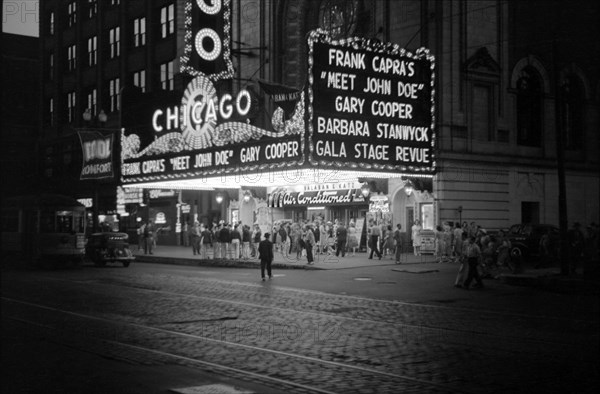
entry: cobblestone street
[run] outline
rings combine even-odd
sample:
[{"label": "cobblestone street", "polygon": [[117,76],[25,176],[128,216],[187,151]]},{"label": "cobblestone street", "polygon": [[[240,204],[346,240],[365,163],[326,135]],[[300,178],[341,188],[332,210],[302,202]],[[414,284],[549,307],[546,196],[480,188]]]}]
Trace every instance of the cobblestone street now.
[{"label": "cobblestone street", "polygon": [[517,313],[505,310],[427,304],[351,296],[283,286],[276,280],[264,283],[211,277],[193,268],[174,270],[154,270],[152,265],[138,265],[131,269],[85,269],[59,272],[7,272],[3,274],[3,324],[9,321],[34,336],[44,326],[44,335],[56,342],[138,365],[182,365],[263,385],[276,391],[357,393],[408,392],[594,392],[598,385],[598,324],[597,303],[591,301],[588,312],[567,316],[536,315],[533,305],[531,313]]}]

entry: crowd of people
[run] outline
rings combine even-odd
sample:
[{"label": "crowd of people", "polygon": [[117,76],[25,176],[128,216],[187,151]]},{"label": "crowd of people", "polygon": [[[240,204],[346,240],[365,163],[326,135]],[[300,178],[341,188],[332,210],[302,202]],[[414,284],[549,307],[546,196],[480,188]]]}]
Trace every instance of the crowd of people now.
[{"label": "crowd of people", "polygon": [[[360,242],[363,229],[358,229],[353,220],[347,224],[340,220],[328,221],[317,219],[313,221],[306,220],[296,223],[287,220],[276,223],[269,234],[274,253],[279,254],[285,259],[299,261],[305,258],[308,265],[314,264],[315,256],[322,255],[341,257],[355,256],[360,247]],[[241,223],[226,223],[222,221],[209,227],[197,222],[193,223],[187,231],[190,240],[184,241],[184,245],[191,245],[193,254],[203,259],[223,259],[234,260],[260,258],[258,248],[264,237],[260,226],[256,224],[251,227]],[[402,248],[401,226],[399,223],[394,230],[391,225],[382,225],[371,219],[367,228],[367,251],[372,259],[375,253],[380,259],[386,255],[400,263]]]},{"label": "crowd of people", "polygon": [[[357,227],[352,219],[347,225],[341,220],[328,221],[317,219],[313,221],[304,220],[295,224],[288,220],[276,223],[270,232],[263,234],[259,224],[251,226],[241,223],[214,223],[209,227],[196,221],[190,226],[184,224],[184,246],[192,246],[192,253],[203,259],[239,260],[256,259],[265,260],[265,240],[272,250],[270,262],[277,253],[289,261],[306,260],[306,264],[314,265],[315,256],[324,255],[344,258],[348,255],[354,256],[360,248],[363,229]],[[509,265],[512,247],[509,235],[503,230],[490,234],[474,222],[468,222],[450,224],[446,222],[436,227],[434,234],[434,254],[438,262],[456,262],[461,264],[454,286],[468,289],[474,279],[478,288],[483,286],[482,278],[492,275],[494,269]],[[402,226],[398,223],[394,229],[392,224],[370,219],[366,227],[366,246],[369,259],[389,257],[400,265],[402,259],[403,245]],[[584,229],[576,222],[567,234],[572,273],[580,260],[589,254],[598,252],[598,226],[594,223]],[[549,232],[541,237],[538,251],[539,256],[538,265],[551,264],[557,256],[558,240]],[[137,231],[141,240],[139,248],[144,248],[146,254],[152,254],[155,247],[156,232],[155,225],[150,221]],[[415,220],[410,232],[414,255],[421,255],[423,229],[419,220]],[[263,279],[265,267],[270,277],[270,263],[263,262]],[[339,259],[327,259],[333,262]]]}]

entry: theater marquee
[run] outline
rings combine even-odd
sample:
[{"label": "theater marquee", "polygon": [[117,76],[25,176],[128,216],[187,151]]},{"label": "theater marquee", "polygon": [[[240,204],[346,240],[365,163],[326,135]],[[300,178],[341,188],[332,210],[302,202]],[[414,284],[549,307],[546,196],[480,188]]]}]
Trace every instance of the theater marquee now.
[{"label": "theater marquee", "polygon": [[142,119],[140,123],[150,122],[151,126],[141,134],[123,129],[121,136],[121,179],[124,184],[169,182],[183,180],[193,180],[225,174],[255,173],[261,171],[279,171],[300,166],[305,163],[305,147],[304,100],[300,99],[285,116],[281,107],[274,111],[271,122],[273,128],[268,130],[251,124],[249,115],[259,110],[253,107],[257,101],[249,90],[225,91],[217,89],[218,80],[231,78],[233,73],[228,45],[230,40],[230,0],[208,2],[199,0],[186,2],[186,43],[185,52],[181,59],[181,72],[192,77],[178,103],[156,103],[150,119]]},{"label": "theater marquee", "polygon": [[309,79],[307,103],[308,119],[308,157],[311,164],[339,168],[348,168],[430,174],[435,170],[434,93],[434,58],[427,49],[421,48],[414,54],[405,50],[394,44],[359,38],[332,40],[324,31],[316,30],[309,34]]}]

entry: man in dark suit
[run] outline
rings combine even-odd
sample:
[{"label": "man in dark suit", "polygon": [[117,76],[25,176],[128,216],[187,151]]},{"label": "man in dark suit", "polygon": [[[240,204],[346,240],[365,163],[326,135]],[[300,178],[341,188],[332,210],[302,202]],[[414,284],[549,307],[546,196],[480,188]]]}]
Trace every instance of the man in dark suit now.
[{"label": "man in dark suit", "polygon": [[346,250],[347,234],[347,230],[343,222],[340,222],[337,228],[336,233],[336,243],[337,241],[336,250],[336,257],[338,257],[341,252],[342,257],[345,257]]},{"label": "man in dark suit", "polygon": [[261,265],[261,273],[262,281],[265,281],[265,266],[270,280],[272,278],[271,265],[274,257],[273,252],[273,243],[269,240],[270,236],[270,233],[265,233],[264,237],[265,239],[259,243],[258,252],[260,257]]}]

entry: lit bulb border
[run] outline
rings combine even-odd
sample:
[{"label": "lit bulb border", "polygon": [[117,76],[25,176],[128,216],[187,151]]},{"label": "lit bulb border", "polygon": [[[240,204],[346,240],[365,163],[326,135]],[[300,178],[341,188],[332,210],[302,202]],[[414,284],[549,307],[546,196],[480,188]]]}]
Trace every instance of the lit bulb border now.
[{"label": "lit bulb border", "polygon": [[221,50],[222,56],[225,63],[225,69],[215,74],[207,74],[195,68],[189,63],[196,44],[192,29],[192,15],[194,6],[200,7],[195,0],[187,0],[185,6],[185,21],[184,26],[185,30],[184,41],[184,53],[180,58],[180,72],[188,74],[192,76],[206,75],[210,79],[214,81],[225,79],[233,78],[234,72],[233,64],[231,59],[230,40],[231,29],[230,18],[231,13],[230,4],[230,0],[222,0],[223,14],[223,36],[221,40],[222,49]]},{"label": "lit bulb border", "polygon": [[[358,37],[352,37],[335,40],[323,29],[317,29],[311,31],[308,35],[308,79],[306,112],[307,111],[308,157],[309,164],[327,167],[388,171],[392,170],[413,173],[434,173],[436,166],[435,148],[436,142],[435,119],[435,58],[426,47],[418,48],[414,54],[394,43],[385,43],[375,40]],[[430,62],[431,76],[430,84],[431,88],[431,158],[432,162],[431,166],[406,166],[400,165],[361,163],[346,161],[317,160],[313,158],[314,145],[312,138],[313,134],[314,100],[313,84],[314,80],[313,74],[314,58],[313,43],[322,43],[350,48],[356,50],[364,50],[389,55],[406,57],[420,60],[425,59]]]}]

